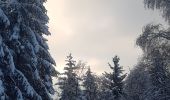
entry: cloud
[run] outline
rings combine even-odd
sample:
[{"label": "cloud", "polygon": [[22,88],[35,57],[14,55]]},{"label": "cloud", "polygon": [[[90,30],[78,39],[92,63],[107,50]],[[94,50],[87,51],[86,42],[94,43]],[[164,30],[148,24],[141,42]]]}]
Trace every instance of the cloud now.
[{"label": "cloud", "polygon": [[46,6],[50,20],[49,25],[52,35],[48,37],[49,41],[50,51],[60,68],[64,66],[64,59],[66,55],[71,51],[75,57],[81,60],[82,59],[86,61],[94,68],[96,72],[100,73],[104,70],[108,70],[107,62],[111,61],[111,58],[116,54],[120,56],[121,60],[121,65],[128,66],[132,66],[136,64],[138,58],[142,52],[139,48],[136,48],[135,44],[135,40],[138,35],[142,32],[142,27],[148,23],[154,21],[158,22],[163,22],[161,18],[157,12],[149,11],[144,9],[142,2],[144,0],[48,0]]}]

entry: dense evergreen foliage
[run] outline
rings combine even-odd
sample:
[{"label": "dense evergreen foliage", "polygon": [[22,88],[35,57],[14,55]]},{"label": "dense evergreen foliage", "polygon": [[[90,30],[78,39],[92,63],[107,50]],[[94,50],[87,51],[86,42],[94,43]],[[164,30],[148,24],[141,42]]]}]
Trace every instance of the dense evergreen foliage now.
[{"label": "dense evergreen foliage", "polygon": [[148,65],[147,67],[145,63],[144,65],[144,62],[140,61],[142,62],[140,62],[131,70],[129,75],[127,77],[125,82],[124,89],[125,92],[127,97],[126,96],[126,100],[144,100],[146,99],[142,99],[146,96],[148,96],[144,93],[148,91],[146,90],[149,90],[151,86],[151,81],[149,73],[147,69]]},{"label": "dense evergreen foliage", "polygon": [[105,75],[105,77],[108,81],[108,83],[105,83],[108,88],[108,90],[110,90],[112,94],[113,97],[107,99],[110,100],[114,100],[112,99],[116,100],[120,100],[120,99],[123,95],[124,94],[123,91],[123,81],[126,76],[126,74],[123,74],[122,66],[119,66],[119,60],[120,60],[116,55],[112,60],[114,64],[114,68],[110,63],[108,63],[110,68],[111,68],[112,72],[110,73],[105,72],[104,77]]},{"label": "dense evergreen foliage", "polygon": [[72,56],[70,53],[68,57],[67,55],[66,63],[67,67],[64,68],[65,72],[66,73],[61,74],[65,76],[61,76],[59,79],[59,82],[57,83],[59,86],[61,90],[61,96],[60,100],[81,100],[81,91],[79,85],[79,80],[76,73],[75,72],[76,68],[77,70],[78,68],[75,63],[77,62],[75,61],[74,61]]},{"label": "dense evergreen foliage", "polygon": [[84,78],[83,85],[85,88],[84,92],[85,94],[86,99],[89,100],[97,100],[98,96],[97,87],[96,78],[92,73],[90,69],[90,67],[86,73],[85,77]]},{"label": "dense evergreen foliage", "polygon": [[0,84],[1,89],[0,94],[0,100],[20,100],[24,99],[35,100],[49,100],[50,98],[49,93],[53,94],[54,90],[52,86],[52,81],[51,76],[53,76],[57,73],[52,65],[56,63],[55,62],[50,55],[48,51],[48,45],[46,44],[46,40],[43,36],[43,34],[48,35],[50,34],[46,25],[48,21],[48,18],[46,14],[46,10],[43,5],[46,0],[1,0],[0,3],[0,67],[0,79],[1,77]]}]

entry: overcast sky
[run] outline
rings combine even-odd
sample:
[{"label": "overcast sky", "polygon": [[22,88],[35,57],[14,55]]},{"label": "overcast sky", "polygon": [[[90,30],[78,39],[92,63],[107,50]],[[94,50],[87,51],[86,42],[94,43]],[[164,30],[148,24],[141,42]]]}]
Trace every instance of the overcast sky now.
[{"label": "overcast sky", "polygon": [[92,70],[97,73],[101,73],[109,70],[107,63],[112,61],[112,57],[117,54],[120,58],[120,65],[124,66],[125,68],[132,67],[136,64],[138,59],[143,52],[135,45],[135,41],[138,36],[142,33],[142,27],[147,24],[152,22],[157,23],[161,23],[162,19],[158,12],[145,9],[143,4],[143,0],[47,0],[49,1],[45,4],[48,11],[48,15],[50,19],[49,24],[49,29],[52,34],[51,36],[48,36],[48,43],[50,48],[50,52],[52,56],[56,61],[57,65],[57,70],[62,70],[65,65],[65,59],[67,55],[71,52],[75,58],[75,60],[82,60],[91,66]]}]

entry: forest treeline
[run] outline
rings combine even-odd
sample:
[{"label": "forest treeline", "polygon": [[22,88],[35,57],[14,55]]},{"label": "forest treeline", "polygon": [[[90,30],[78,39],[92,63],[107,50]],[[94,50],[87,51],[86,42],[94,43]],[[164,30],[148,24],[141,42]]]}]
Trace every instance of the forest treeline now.
[{"label": "forest treeline", "polygon": [[[0,0],[0,100],[52,100],[51,94],[52,95],[59,91],[59,95],[55,95],[61,100],[170,100],[170,29],[168,28],[164,28],[164,25],[160,24],[151,24],[145,25],[143,29],[143,33],[137,38],[136,43],[143,51],[143,55],[136,65],[132,69],[129,74],[125,74],[119,64],[119,57],[115,56],[109,64],[110,70],[109,72],[103,72],[103,76],[98,76],[94,74],[92,70],[82,63],[76,63],[71,55],[67,56],[66,62],[65,73],[60,73],[54,69],[54,65],[56,65],[55,60],[50,56],[47,40],[44,36],[46,35],[50,35],[47,24],[49,20],[46,9],[43,4],[48,0]],[[167,25],[169,28],[170,22],[170,0],[144,0],[144,4],[146,8],[160,11],[162,18],[169,24]],[[59,88],[55,91],[52,77],[57,77],[59,82],[55,83]],[[85,68],[87,68],[87,72],[83,75],[80,75]]]}]

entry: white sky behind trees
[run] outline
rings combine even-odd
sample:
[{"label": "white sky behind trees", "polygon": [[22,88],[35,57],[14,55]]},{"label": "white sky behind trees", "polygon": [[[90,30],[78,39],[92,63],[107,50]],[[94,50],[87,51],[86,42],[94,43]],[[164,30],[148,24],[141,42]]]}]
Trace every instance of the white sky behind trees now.
[{"label": "white sky behind trees", "polygon": [[128,66],[132,67],[136,64],[138,59],[142,53],[140,49],[135,45],[135,41],[138,36],[142,33],[142,29],[146,24],[154,22],[155,23],[163,23],[162,19],[158,12],[145,9],[143,4],[143,0],[48,0],[46,4],[45,4],[48,11],[48,15],[50,19],[49,24],[49,29],[52,34],[51,36],[48,36],[48,43],[50,48],[50,52],[53,57],[56,61],[57,65],[57,70],[61,71],[65,65],[65,59],[67,55],[71,52],[75,58],[75,60],[82,60],[91,66],[93,72],[95,72],[99,74],[105,71],[109,70],[108,62],[112,63],[112,58],[117,54],[120,58],[120,65],[124,66],[125,69],[128,69]]}]

